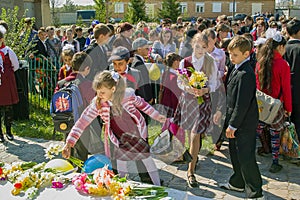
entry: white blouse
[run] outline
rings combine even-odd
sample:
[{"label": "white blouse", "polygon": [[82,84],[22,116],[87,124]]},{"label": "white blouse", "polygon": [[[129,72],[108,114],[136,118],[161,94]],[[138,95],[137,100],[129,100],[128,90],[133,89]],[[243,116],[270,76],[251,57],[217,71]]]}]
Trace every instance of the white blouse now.
[{"label": "white blouse", "polygon": [[[211,92],[215,92],[219,85],[218,73],[218,69],[216,64],[215,61],[213,66],[210,66],[215,70],[212,70],[212,74],[208,77],[208,82],[207,86],[209,87],[210,91]],[[204,61],[204,56],[203,56],[199,59],[196,58],[193,52],[192,57],[192,63],[195,69],[195,70],[200,72],[202,69]],[[179,65],[179,68],[182,69],[184,68],[184,59],[182,59]],[[179,82],[178,84],[179,88],[183,89],[182,88],[182,86]]]}]

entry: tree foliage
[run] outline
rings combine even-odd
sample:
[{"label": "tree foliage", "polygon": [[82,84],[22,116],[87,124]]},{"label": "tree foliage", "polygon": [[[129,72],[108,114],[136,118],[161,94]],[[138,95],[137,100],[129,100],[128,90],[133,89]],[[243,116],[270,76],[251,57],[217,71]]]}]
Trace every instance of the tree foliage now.
[{"label": "tree foliage", "polygon": [[179,3],[175,0],[163,0],[162,3],[162,9],[159,9],[158,13],[158,17],[162,19],[166,18],[170,18],[173,22],[176,22],[178,16],[180,16],[181,12],[180,7],[180,3]]},{"label": "tree foliage", "polygon": [[108,22],[110,17],[112,14],[113,9],[114,5],[114,3],[109,0],[93,0],[95,4],[94,9],[96,10],[96,14],[95,19],[99,20],[101,22],[106,23]]},{"label": "tree foliage", "polygon": [[125,20],[131,23],[136,23],[140,21],[147,21],[148,19],[146,13],[146,11],[145,0],[130,0],[130,4],[128,5],[128,9],[125,15]]},{"label": "tree foliage", "polygon": [[24,28],[26,27],[25,20],[26,13],[24,13],[21,19],[18,19],[19,8],[17,6],[13,8],[15,9],[7,9],[2,8],[0,18],[5,21],[8,25],[8,29],[5,35],[5,44],[8,46],[15,52],[19,59],[20,59],[25,56],[25,52],[30,53],[28,50],[33,46],[32,42],[28,43],[28,40],[32,26],[30,27]]},{"label": "tree foliage", "polygon": [[76,6],[72,0],[66,0],[65,5],[64,3],[63,8],[64,12],[75,12],[76,10]]},{"label": "tree foliage", "polygon": [[95,19],[99,20],[101,22],[105,23],[106,21],[106,4],[105,0],[94,0],[95,5],[94,7],[96,11]]}]

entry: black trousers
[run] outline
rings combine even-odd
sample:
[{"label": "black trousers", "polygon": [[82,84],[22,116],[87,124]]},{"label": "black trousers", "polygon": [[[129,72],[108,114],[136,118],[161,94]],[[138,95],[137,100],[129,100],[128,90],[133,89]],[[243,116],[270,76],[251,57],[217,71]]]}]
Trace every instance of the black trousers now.
[{"label": "black trousers", "polygon": [[240,130],[236,132],[236,138],[229,139],[229,148],[231,160],[233,167],[234,174],[230,178],[229,183],[233,186],[239,188],[245,188],[246,196],[248,198],[255,198],[262,197],[262,180],[260,172],[258,166],[256,162],[255,152],[256,146],[256,131],[254,126],[253,130],[248,130],[240,131]]},{"label": "black trousers", "polygon": [[291,115],[291,120],[295,125],[296,131],[299,139],[300,137],[300,104],[293,104],[292,107],[293,109]]}]

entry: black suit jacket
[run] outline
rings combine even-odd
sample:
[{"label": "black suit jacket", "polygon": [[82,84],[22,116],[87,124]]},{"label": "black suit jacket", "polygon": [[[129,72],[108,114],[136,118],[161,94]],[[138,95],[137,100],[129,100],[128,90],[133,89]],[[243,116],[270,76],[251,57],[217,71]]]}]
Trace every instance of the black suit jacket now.
[{"label": "black suit jacket", "polygon": [[249,61],[247,61],[236,70],[234,69],[229,76],[227,84],[227,93],[226,97],[227,103],[226,110],[226,118],[225,123],[226,127],[230,125],[235,128],[238,128],[236,134],[242,133],[246,130],[250,130],[254,129],[255,131],[258,121],[258,108],[256,98],[256,80],[254,72],[251,66]]},{"label": "black suit jacket", "polygon": [[153,98],[151,84],[150,85],[149,73],[147,68],[143,60],[139,56],[135,55],[133,61],[131,65],[131,68],[139,70],[141,73],[141,81],[139,87],[139,93],[141,93],[141,96],[148,102]]},{"label": "black suit jacket", "polygon": [[96,74],[105,70],[108,70],[109,65],[108,60],[107,53],[104,47],[100,48],[100,46],[96,43],[91,44],[86,50],[86,53],[91,56],[93,62],[90,72],[87,77],[89,80],[93,81],[94,78]]},{"label": "black suit jacket", "polygon": [[284,56],[284,57],[289,64],[291,68],[291,78],[292,90],[292,94],[293,104],[300,104],[300,92],[299,94],[300,88],[300,40],[291,40],[287,42],[286,48],[286,52]]},{"label": "black suit jacket", "polygon": [[41,40],[39,39],[38,39],[34,41],[35,46],[33,48],[34,54],[35,56],[40,54],[46,57],[49,57],[47,50],[45,47],[45,46]]}]

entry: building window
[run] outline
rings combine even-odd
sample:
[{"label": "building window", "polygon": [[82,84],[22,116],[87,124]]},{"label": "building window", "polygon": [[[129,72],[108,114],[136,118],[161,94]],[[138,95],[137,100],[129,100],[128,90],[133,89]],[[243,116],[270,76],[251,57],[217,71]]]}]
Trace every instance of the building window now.
[{"label": "building window", "polygon": [[229,12],[234,12],[232,11],[236,12],[237,10],[237,5],[235,1],[234,11],[233,9],[233,5],[232,1],[229,5]]},{"label": "building window", "polygon": [[148,15],[150,18],[154,18],[155,16],[155,7],[154,9],[155,4],[145,4],[146,10],[147,17]]},{"label": "building window", "polygon": [[198,13],[204,13],[204,3],[196,3],[195,8],[195,12]]},{"label": "building window", "polygon": [[222,10],[222,3],[216,2],[214,3],[212,3],[212,12],[221,12]]},{"label": "building window", "polygon": [[180,5],[181,13],[187,13],[187,3],[185,2],[181,2]]},{"label": "building window", "polygon": [[119,2],[117,3],[115,3],[115,13],[124,13],[124,3],[120,2],[122,3]]}]

